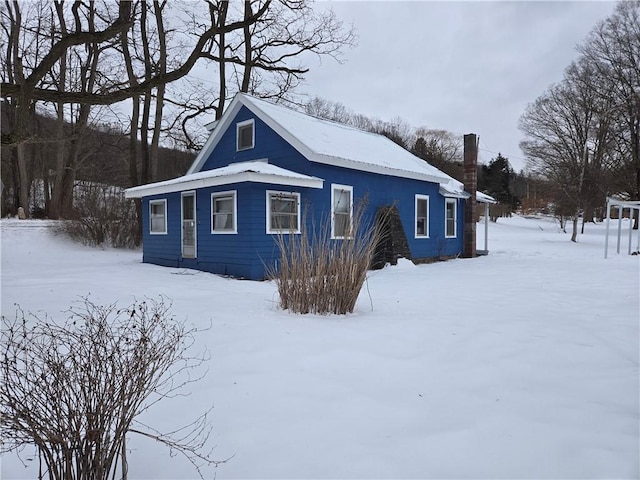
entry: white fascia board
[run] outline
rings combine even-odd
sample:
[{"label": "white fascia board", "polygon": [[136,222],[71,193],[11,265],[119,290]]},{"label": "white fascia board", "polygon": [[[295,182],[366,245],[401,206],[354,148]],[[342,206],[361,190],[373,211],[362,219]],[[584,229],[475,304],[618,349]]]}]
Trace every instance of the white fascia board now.
[{"label": "white fascia board", "polygon": [[240,108],[239,101],[240,95],[236,95],[227,109],[224,113],[222,118],[218,120],[213,131],[203,147],[198,154],[186,174],[188,175],[194,173],[199,172],[206,161],[223,135],[237,112]]},{"label": "white fascia board", "polygon": [[439,193],[443,196],[447,198],[451,198],[466,199],[470,198],[470,194],[464,191],[455,192],[440,188]]},{"label": "white fascia board", "polygon": [[324,180],[316,177],[293,177],[281,175],[275,175],[252,172],[241,172],[236,174],[196,179],[189,179],[177,181],[161,182],[132,188],[125,190],[125,198],[141,198],[146,196],[157,195],[217,186],[227,185],[237,183],[247,182],[271,184],[322,189]]},{"label": "white fascia board", "polygon": [[499,203],[494,198],[488,195],[481,192],[477,192],[477,193],[481,193],[481,195],[476,194],[476,201],[480,203],[494,204]]},{"label": "white fascia board", "polygon": [[349,169],[379,174],[386,176],[391,176],[412,179],[439,184],[449,179],[438,176],[388,167],[379,165],[367,164],[347,159],[325,155],[312,154],[309,158],[309,160],[319,163],[341,167]]},{"label": "white fascia board", "polygon": [[273,118],[260,109],[257,105],[253,104],[250,100],[244,101],[244,97],[241,97],[242,104],[246,106],[250,110],[276,133],[286,141],[305,157],[309,159],[315,154],[307,145],[303,143],[295,136],[285,128],[274,120]]},{"label": "white fascia board", "polygon": [[[393,176],[413,179],[435,183],[441,183],[449,179],[443,177],[398,169],[370,164],[366,164],[344,158],[321,154],[315,152],[279,124],[274,121],[268,116],[260,111],[260,117],[266,124],[283,138],[307,159],[312,162],[355,170],[379,174],[389,176]],[[255,110],[259,110],[256,106],[253,113],[259,114]]]}]

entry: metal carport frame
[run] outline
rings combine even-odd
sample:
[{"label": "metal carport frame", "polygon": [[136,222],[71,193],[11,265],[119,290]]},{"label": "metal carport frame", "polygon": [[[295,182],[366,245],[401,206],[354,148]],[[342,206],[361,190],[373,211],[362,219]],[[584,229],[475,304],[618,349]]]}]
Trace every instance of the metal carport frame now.
[{"label": "metal carport frame", "polygon": [[[634,218],[633,211],[638,210],[640,216],[640,201],[626,201],[618,199],[614,197],[607,197],[607,205],[606,228],[604,259],[606,259],[608,254],[608,248],[609,232],[611,207],[618,207],[617,249],[617,254],[621,253],[620,252],[622,221],[623,210],[627,208],[631,211],[629,217],[632,223]],[[629,230],[628,243],[628,254],[632,254],[632,244],[633,226],[631,225]],[[638,241],[636,251],[640,251],[640,229],[638,229]]]}]

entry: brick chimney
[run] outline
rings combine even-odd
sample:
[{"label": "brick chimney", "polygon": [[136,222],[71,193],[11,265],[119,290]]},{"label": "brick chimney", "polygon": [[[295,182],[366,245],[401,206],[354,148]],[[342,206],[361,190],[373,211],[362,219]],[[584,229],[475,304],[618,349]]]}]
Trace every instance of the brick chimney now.
[{"label": "brick chimney", "polygon": [[464,138],[464,187],[466,192],[472,196],[465,201],[463,239],[463,257],[468,258],[472,258],[476,256],[476,214],[477,168],[478,142],[476,134],[465,134]]}]

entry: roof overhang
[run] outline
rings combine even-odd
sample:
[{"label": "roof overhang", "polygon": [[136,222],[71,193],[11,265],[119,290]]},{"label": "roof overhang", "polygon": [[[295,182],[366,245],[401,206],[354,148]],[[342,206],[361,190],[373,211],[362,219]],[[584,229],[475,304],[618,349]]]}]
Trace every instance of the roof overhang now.
[{"label": "roof overhang", "polygon": [[378,174],[418,180],[436,183],[440,183],[449,180],[445,177],[431,175],[424,173],[405,170],[379,165],[367,164],[344,158],[326,155],[317,154],[313,152],[307,152],[306,155],[309,160],[318,163]]},{"label": "roof overhang", "polygon": [[440,194],[445,197],[451,198],[466,199],[470,198],[470,194],[462,190],[458,190],[451,188],[446,184],[440,184],[439,191]]},{"label": "roof overhang", "polygon": [[187,175],[199,172],[213,151],[235,116],[243,106],[249,109],[275,132],[283,138],[301,154],[310,161],[317,163],[384,175],[406,178],[441,184],[445,183],[451,179],[444,174],[441,176],[419,171],[406,170],[393,167],[360,162],[347,158],[323,154],[312,150],[276,121],[261,108],[242,94],[237,94],[231,102],[220,120],[209,125],[214,127],[209,138],[188,170]]},{"label": "roof overhang", "polygon": [[615,197],[607,197],[607,204],[613,206],[629,208],[634,209],[640,209],[640,201],[630,200],[625,200]]},{"label": "roof overhang", "polygon": [[[451,198],[466,199],[470,198],[471,196],[469,193],[463,190],[456,189],[451,186],[451,184],[441,184],[439,189],[439,193],[445,197]],[[481,192],[476,192],[476,202],[481,203],[490,204],[494,204],[498,202],[492,197],[488,195]]]},{"label": "roof overhang", "polygon": [[476,201],[480,203],[490,204],[494,204],[498,203],[497,200],[490,196],[482,192],[476,192]]},{"label": "roof overhang", "polygon": [[[211,171],[180,177],[176,179],[129,188],[125,192],[125,198],[141,198],[147,196],[164,194],[210,187],[220,186],[246,182],[282,185],[286,186],[322,189],[324,180],[319,178],[293,173],[293,175],[283,175],[250,171],[245,171],[223,175],[217,175],[216,169]],[[211,175],[203,175],[203,173],[211,173]]]}]

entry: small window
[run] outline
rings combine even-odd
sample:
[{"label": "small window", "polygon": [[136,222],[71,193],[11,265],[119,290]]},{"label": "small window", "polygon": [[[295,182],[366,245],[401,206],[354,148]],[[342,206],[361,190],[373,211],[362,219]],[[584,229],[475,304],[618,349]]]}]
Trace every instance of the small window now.
[{"label": "small window", "polygon": [[446,223],[445,238],[455,238],[457,230],[457,220],[456,209],[457,203],[456,199],[446,199]]},{"label": "small window", "polygon": [[237,233],[236,212],[237,212],[236,191],[231,191],[227,192],[217,192],[212,194],[212,234],[230,234]]},{"label": "small window", "polygon": [[351,186],[339,185],[333,184],[332,189],[332,238],[347,238],[350,236],[352,216],[353,198],[353,189]]},{"label": "small window", "polygon": [[429,238],[429,224],[428,220],[429,202],[429,197],[425,195],[415,195],[415,238]]},{"label": "small window", "polygon": [[150,220],[150,234],[166,234],[167,232],[166,198],[161,200],[152,200],[149,202]]},{"label": "small window", "polygon": [[237,124],[237,151],[252,149],[254,146],[254,120],[252,119],[247,121],[241,122]]},{"label": "small window", "polygon": [[300,194],[291,192],[281,192],[267,191],[267,233],[300,233]]}]

